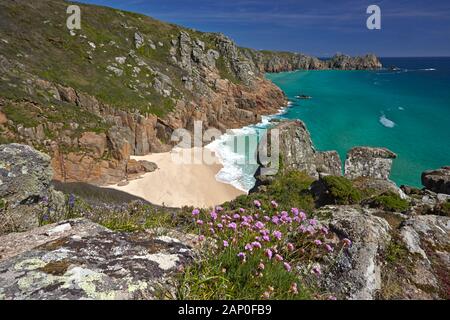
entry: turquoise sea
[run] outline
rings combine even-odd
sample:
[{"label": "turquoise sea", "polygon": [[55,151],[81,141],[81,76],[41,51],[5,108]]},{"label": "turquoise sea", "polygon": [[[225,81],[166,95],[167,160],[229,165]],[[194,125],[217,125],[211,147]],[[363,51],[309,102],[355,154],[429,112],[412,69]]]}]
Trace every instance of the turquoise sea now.
[{"label": "turquoise sea", "polygon": [[[403,184],[421,187],[420,176],[424,170],[450,165],[450,58],[386,58],[381,60],[386,69],[377,71],[298,71],[266,75],[285,92],[292,105],[278,118],[299,119],[305,122],[311,134],[313,142],[318,150],[337,150],[344,162],[347,151],[355,146],[364,146],[387,147],[399,156],[394,162],[391,179],[399,185]],[[233,165],[228,162],[218,179],[230,183],[243,189],[249,189],[253,183],[252,174],[256,166],[247,164]],[[234,133],[238,135],[252,133],[252,129],[265,127],[266,122],[257,126],[250,126]],[[311,100],[299,100],[294,97],[302,94],[312,96]],[[221,157],[231,159],[229,153],[237,150],[230,150]],[[228,135],[226,139],[230,140],[233,135]]]}]

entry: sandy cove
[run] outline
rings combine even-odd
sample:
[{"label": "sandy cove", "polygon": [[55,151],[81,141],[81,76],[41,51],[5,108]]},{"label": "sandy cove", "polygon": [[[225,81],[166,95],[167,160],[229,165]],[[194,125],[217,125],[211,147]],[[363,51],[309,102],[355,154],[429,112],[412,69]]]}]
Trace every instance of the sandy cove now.
[{"label": "sandy cove", "polygon": [[[193,148],[191,149],[175,149],[170,152],[149,154],[145,156],[133,156],[132,159],[138,160],[144,160],[156,163],[159,167],[156,171],[144,174],[138,179],[129,181],[128,185],[122,186],[115,185],[107,187],[129,193],[142,198],[154,204],[172,207],[192,206],[200,208],[208,208],[236,198],[236,197],[246,193],[235,188],[231,185],[219,182],[215,178],[216,174],[222,169],[222,166],[216,157],[208,149],[202,148]],[[205,152],[207,163],[201,160],[202,152]],[[180,157],[184,157],[185,161],[179,161]],[[189,160],[195,159],[195,162]]]}]

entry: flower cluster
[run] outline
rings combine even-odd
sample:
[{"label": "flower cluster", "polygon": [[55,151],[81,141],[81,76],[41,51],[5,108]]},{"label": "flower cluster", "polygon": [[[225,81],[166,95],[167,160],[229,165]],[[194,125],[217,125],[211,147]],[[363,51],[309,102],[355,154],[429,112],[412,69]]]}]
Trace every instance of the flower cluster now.
[{"label": "flower cluster", "polygon": [[[301,270],[315,277],[322,274],[321,266],[317,262],[321,257],[331,254],[335,251],[336,244],[330,240],[328,229],[313,218],[308,218],[306,213],[297,208],[292,208],[288,211],[281,211],[279,204],[275,201],[271,201],[269,206],[263,206],[260,200],[255,200],[251,209],[238,208],[229,212],[220,207],[205,214],[196,208],[191,212],[199,232],[199,241],[203,241],[207,237],[216,239],[221,253],[228,256],[231,261],[235,260],[238,265],[246,266],[245,270],[252,270],[252,277],[261,278],[271,271],[290,273],[296,275],[295,279],[299,279]],[[300,289],[298,282],[292,282],[287,289],[292,294],[298,294]],[[265,289],[261,294],[261,298],[271,298],[277,289],[274,285],[272,290]],[[350,240],[344,239],[344,246],[351,246]],[[203,220],[199,220],[199,216],[204,217]],[[266,210],[262,208],[271,208]]]}]

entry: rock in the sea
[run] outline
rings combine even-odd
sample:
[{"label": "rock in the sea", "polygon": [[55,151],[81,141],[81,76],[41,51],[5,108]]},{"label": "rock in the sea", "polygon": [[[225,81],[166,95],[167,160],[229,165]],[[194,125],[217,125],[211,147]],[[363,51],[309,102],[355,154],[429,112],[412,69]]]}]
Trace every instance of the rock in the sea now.
[{"label": "rock in the sea", "polygon": [[344,250],[338,257],[336,262],[324,273],[323,286],[330,292],[342,299],[367,300],[374,299],[376,293],[381,287],[381,263],[378,258],[379,253],[382,252],[386,245],[390,240],[390,227],[387,221],[382,218],[373,215],[374,210],[366,209],[356,206],[326,206],[315,212],[318,217],[325,217],[329,216],[328,222],[330,230],[339,236],[340,239],[346,238],[352,240],[352,245]]},{"label": "rock in the sea", "polygon": [[423,185],[428,189],[434,192],[439,193],[450,194],[450,166],[446,166],[436,170],[432,170],[423,172],[421,177]]},{"label": "rock in the sea", "polygon": [[183,244],[181,240],[166,236],[158,236],[146,232],[134,233],[123,233],[111,231],[87,220],[79,219],[39,228],[26,233],[10,234],[0,239],[0,254],[5,251],[4,259],[0,258],[0,300],[21,300],[36,299],[40,300],[123,299],[152,299],[159,298],[156,293],[165,291],[173,293],[174,287],[169,283],[175,273],[192,260],[192,251],[190,246]]},{"label": "rock in the sea", "polygon": [[39,222],[43,215],[52,213],[57,215],[65,200],[63,194],[55,191],[51,186],[51,182],[53,174],[49,156],[34,149],[28,145],[12,144],[0,145],[0,199],[5,203],[4,208],[0,208],[1,224],[0,233],[11,231],[23,231],[38,226]]},{"label": "rock in the sea", "polygon": [[385,148],[355,147],[348,152],[346,161],[345,162],[345,176],[350,179],[354,179],[360,177],[369,177],[371,178],[388,180],[391,170],[393,159],[397,158],[396,154]]}]

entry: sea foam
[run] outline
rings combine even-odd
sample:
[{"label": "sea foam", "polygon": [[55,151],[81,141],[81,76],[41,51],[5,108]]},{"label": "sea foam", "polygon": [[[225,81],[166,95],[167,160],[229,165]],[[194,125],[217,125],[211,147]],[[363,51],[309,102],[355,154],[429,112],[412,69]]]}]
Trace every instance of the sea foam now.
[{"label": "sea foam", "polygon": [[[223,167],[216,175],[216,179],[217,181],[229,184],[242,191],[247,192],[254,186],[255,180],[253,176],[255,173],[247,172],[243,169],[243,164],[245,164],[246,156],[234,151],[234,143],[235,139],[243,139],[247,136],[256,136],[260,130],[263,130],[269,126],[271,120],[284,114],[292,104],[290,101],[285,108],[281,108],[277,114],[261,117],[261,122],[255,125],[246,126],[242,128],[229,130],[217,139],[206,146],[209,150],[213,151]],[[250,157],[254,157],[253,161],[255,162],[255,170],[257,169],[256,160],[256,151],[257,145],[252,145],[247,151]]]},{"label": "sea foam", "polygon": [[388,128],[392,128],[395,127],[396,123],[389,119],[383,114],[379,119],[380,123],[384,126]]}]

